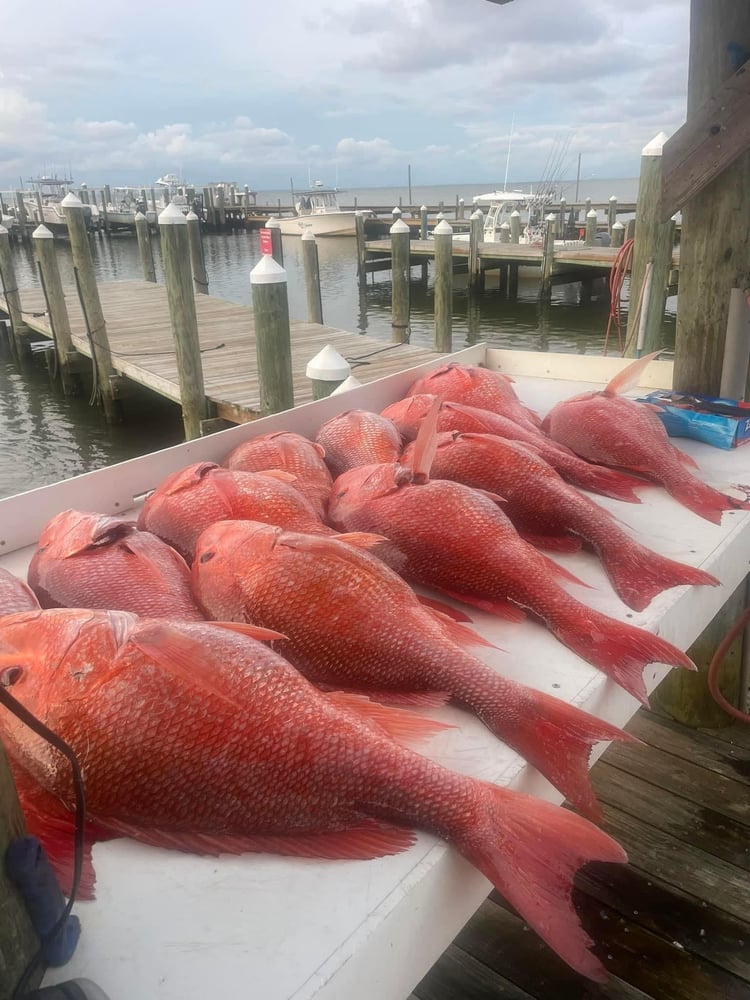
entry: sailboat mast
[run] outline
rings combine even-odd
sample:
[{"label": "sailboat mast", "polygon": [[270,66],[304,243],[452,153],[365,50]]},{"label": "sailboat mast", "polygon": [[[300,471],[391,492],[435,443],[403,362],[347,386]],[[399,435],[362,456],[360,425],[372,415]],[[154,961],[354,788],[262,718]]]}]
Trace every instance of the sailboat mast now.
[{"label": "sailboat mast", "polygon": [[581,153],[579,150],[577,165],[576,187],[575,192],[575,202],[577,203],[579,199],[579,185],[580,181],[581,159]]},{"label": "sailboat mast", "polygon": [[515,115],[513,112],[512,118],[506,159],[505,173],[503,191],[507,190],[507,184],[508,180],[510,156],[512,143]]}]

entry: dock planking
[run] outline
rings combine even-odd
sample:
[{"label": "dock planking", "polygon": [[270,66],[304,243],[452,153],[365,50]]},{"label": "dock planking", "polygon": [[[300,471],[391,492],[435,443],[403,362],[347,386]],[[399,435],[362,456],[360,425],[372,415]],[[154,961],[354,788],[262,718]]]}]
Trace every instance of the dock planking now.
[{"label": "dock planking", "polygon": [[[103,282],[98,286],[115,369],[118,373],[178,403],[181,396],[166,291],[162,285],[144,281]],[[254,334],[253,308],[207,295],[197,295],[196,305],[206,396],[214,404],[217,416],[238,423],[260,416],[260,396]],[[293,320],[291,324],[292,357],[295,406],[313,400],[311,381],[304,375],[308,361],[328,343],[349,361],[356,379],[365,383],[438,357],[435,352],[407,344],[388,344],[374,338],[347,332],[328,326]],[[21,289],[24,320],[33,335],[52,336],[42,289]],[[75,289],[67,287],[63,289],[70,318],[73,346],[82,356],[92,357],[82,312]],[[0,310],[7,312],[4,296],[0,296]]]}]

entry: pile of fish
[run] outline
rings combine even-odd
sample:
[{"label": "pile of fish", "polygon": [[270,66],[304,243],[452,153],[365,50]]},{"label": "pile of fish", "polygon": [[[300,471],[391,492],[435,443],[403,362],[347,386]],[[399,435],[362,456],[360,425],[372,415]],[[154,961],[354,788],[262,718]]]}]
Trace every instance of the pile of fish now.
[{"label": "pile of fish", "polygon": [[[571,905],[572,875],[589,860],[625,861],[623,850],[596,826],[602,816],[587,775],[590,751],[601,740],[630,739],[623,731],[550,695],[503,676],[469,650],[488,645],[456,603],[517,622],[529,613],[564,644],[645,703],[644,666],[654,661],[692,669],[688,656],[662,638],[599,613],[568,593],[576,578],[542,551],[571,552],[587,544],[600,558],[619,597],[639,611],[665,588],[720,583],[708,573],[660,556],[630,538],[612,515],[577,487],[636,504],[643,477],[662,483],[674,498],[715,523],[735,503],[694,477],[653,413],[618,394],[639,375],[644,359],[614,379],[606,389],[557,404],[544,422],[518,400],[509,378],[482,368],[450,364],[434,370],[380,415],[353,409],[323,424],[314,442],[288,432],[264,435],[237,447],[221,465],[198,462],[167,477],[147,499],[136,522],[92,512],[64,511],[47,523],[29,567],[28,584],[0,570],[0,684],[71,745],[83,764],[87,796],[87,843],[125,835],[153,845],[207,854],[267,851],[314,858],[371,858],[405,850],[419,828],[440,835],[479,869],[565,961],[592,980],[607,978]],[[429,717],[429,709],[452,700],[546,776],[582,815],[445,769],[410,747],[446,727]],[[0,726],[30,830],[41,838],[64,884],[71,880],[74,791],[65,761],[9,713],[0,711]],[[85,891],[92,893],[95,874],[87,854]],[[410,584],[430,589],[434,597],[417,596]]]}]

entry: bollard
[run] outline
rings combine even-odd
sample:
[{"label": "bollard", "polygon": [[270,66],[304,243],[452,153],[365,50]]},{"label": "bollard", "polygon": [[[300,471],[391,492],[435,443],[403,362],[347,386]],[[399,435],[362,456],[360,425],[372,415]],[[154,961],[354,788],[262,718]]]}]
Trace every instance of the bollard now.
[{"label": "bollard", "polygon": [[555,214],[551,213],[545,217],[544,239],[543,248],[543,259],[540,290],[540,298],[542,302],[549,302],[551,299],[551,286],[552,271],[554,256],[554,247],[556,220]]},{"label": "bollard", "polygon": [[360,212],[355,212],[355,230],[357,261],[357,275],[360,287],[364,287],[366,283],[366,243],[364,221],[364,215]]},{"label": "bollard", "polygon": [[351,376],[351,369],[349,364],[332,345],[327,345],[307,364],[306,375],[312,382],[312,392],[314,401],[329,396]]},{"label": "bollard", "polygon": [[205,266],[205,261],[201,236],[201,224],[198,216],[191,210],[186,216],[190,257],[194,287],[195,291],[202,294],[208,294],[208,279]]},{"label": "bollard", "polygon": [[89,241],[83,205],[75,195],[69,192],[61,202],[66,221],[80,300],[93,357],[97,383],[96,391],[100,394],[107,421],[114,421],[118,416],[113,383],[114,372],[106,325],[100,301]]},{"label": "bollard", "polygon": [[423,204],[420,209],[420,239],[425,240],[428,236],[428,208]]},{"label": "bollard", "polygon": [[338,395],[356,388],[361,387],[362,383],[357,380],[353,375],[350,375],[338,386],[332,391],[331,395]]},{"label": "bollard", "polygon": [[33,231],[32,238],[41,278],[42,287],[46,303],[50,326],[55,345],[57,358],[64,395],[74,395],[80,391],[80,381],[74,372],[72,363],[75,356],[72,343],[70,322],[63,290],[55,247],[53,234],[47,227],[40,225]]},{"label": "bollard", "polygon": [[484,218],[482,211],[477,208],[470,217],[471,226],[470,233],[469,266],[468,277],[468,285],[471,290],[477,289],[480,285],[481,279],[481,261],[479,255],[479,247],[482,239]]},{"label": "bollard", "polygon": [[521,218],[519,210],[514,210],[510,216],[510,242],[517,245],[520,241],[521,229]]},{"label": "bollard", "polygon": [[19,358],[29,351],[28,345],[21,337],[27,327],[23,321],[22,307],[11,250],[9,232],[6,227],[0,225],[0,276],[10,319],[11,333],[11,340],[16,356]]},{"label": "bollard", "polygon": [[272,257],[274,261],[282,267],[284,263],[283,254],[282,236],[280,228],[280,224],[277,218],[271,216],[266,223],[266,228],[271,231],[272,249]]},{"label": "bollard", "polygon": [[260,394],[260,408],[264,415],[294,407],[291,343],[286,271],[271,257],[265,254],[250,273],[254,315],[256,349]]},{"label": "bollard", "polygon": [[452,302],[453,280],[453,229],[447,221],[443,220],[434,228],[435,260],[434,302],[435,336],[435,350],[442,353],[449,353],[452,349]]},{"label": "bollard", "polygon": [[308,313],[308,322],[323,325],[322,303],[318,251],[315,235],[309,230],[302,235],[301,240],[305,282]]},{"label": "bollard", "polygon": [[594,244],[597,232],[597,214],[596,210],[592,208],[587,213],[586,217],[585,240],[585,246],[593,246]]},{"label": "bollard", "polygon": [[623,246],[624,240],[625,226],[620,222],[615,222],[612,227],[611,236],[611,246],[618,248]]},{"label": "bollard", "polygon": [[405,343],[409,341],[410,288],[410,233],[408,225],[399,217],[390,228],[392,261],[392,342]]},{"label": "bollard", "polygon": [[608,229],[611,235],[613,227],[617,220],[617,197],[613,195],[609,197],[608,214]]},{"label": "bollard", "polygon": [[177,205],[169,204],[158,216],[164,271],[178,371],[182,412],[186,441],[201,437],[201,422],[209,415],[205,394],[197,319],[192,281],[188,230],[186,217]]},{"label": "bollard", "polygon": [[137,212],[135,216],[135,223],[139,252],[144,280],[151,282],[156,282],[156,274],[148,220],[142,212]]}]

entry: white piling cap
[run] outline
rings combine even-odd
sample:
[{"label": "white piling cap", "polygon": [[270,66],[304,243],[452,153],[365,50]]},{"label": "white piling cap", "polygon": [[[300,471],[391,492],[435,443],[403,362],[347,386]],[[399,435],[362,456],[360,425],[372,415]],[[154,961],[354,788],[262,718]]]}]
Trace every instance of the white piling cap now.
[{"label": "white piling cap", "polygon": [[451,225],[443,218],[434,228],[433,233],[436,235],[453,235],[453,229]]},{"label": "white piling cap", "polygon": [[428,210],[426,205],[422,205],[420,208],[420,212],[427,212]]},{"label": "white piling cap", "polygon": [[553,213],[549,213],[545,218],[545,221],[550,222],[556,221],[557,216]]},{"label": "white piling cap", "polygon": [[280,229],[280,223],[277,217],[270,217],[265,224],[265,228]]},{"label": "white piling cap", "polygon": [[71,191],[63,198],[60,204],[64,208],[73,208],[82,207],[82,201]]},{"label": "white piling cap", "polygon": [[199,221],[199,217],[194,211],[190,210],[185,217],[187,221]]},{"label": "white piling cap", "polygon": [[613,224],[612,229],[624,229],[625,227],[623,223],[618,221]]},{"label": "white piling cap", "polygon": [[311,241],[315,242],[315,236],[311,229],[306,229],[302,236],[301,235],[301,240],[306,241]]},{"label": "white piling cap", "polygon": [[658,156],[662,155],[664,145],[668,139],[667,135],[664,131],[660,131],[642,150],[640,155],[645,156]]},{"label": "white piling cap", "polygon": [[158,221],[159,225],[187,225],[187,220],[181,209],[172,201],[168,206],[162,210],[158,217]]},{"label": "white piling cap", "polygon": [[479,219],[483,219],[483,214],[481,210],[480,209],[476,209],[472,214],[470,217],[471,220]]},{"label": "white piling cap", "polygon": [[355,388],[361,387],[362,383],[357,380],[353,375],[351,375],[343,381],[340,385],[336,387],[330,395],[337,395],[351,390]]},{"label": "white piling cap", "polygon": [[306,368],[306,375],[309,379],[324,381],[342,381],[351,375],[351,368],[349,364],[334,347],[328,344],[309,362]]},{"label": "white piling cap", "polygon": [[139,211],[135,213],[135,220],[137,221],[146,219],[146,216],[141,212]]},{"label": "white piling cap", "polygon": [[520,213],[516,208],[511,214],[511,218],[515,217],[520,218]]},{"label": "white piling cap", "polygon": [[409,232],[409,227],[403,220],[399,218],[394,222],[390,228],[389,232],[393,234]]},{"label": "white piling cap", "polygon": [[250,272],[250,279],[251,285],[260,284],[270,284],[287,282],[287,275],[285,269],[275,261],[271,255],[264,255],[261,259]]},{"label": "white piling cap", "polygon": [[398,206],[394,206],[391,213],[393,215],[401,215],[402,213],[402,209]]},{"label": "white piling cap", "polygon": [[446,216],[443,212],[439,212],[436,217],[437,222],[439,222],[445,220]]},{"label": "white piling cap", "polygon": [[590,209],[586,216],[586,218],[597,218],[597,212],[594,208]]},{"label": "white piling cap", "polygon": [[465,203],[464,199],[463,198],[459,198],[459,205],[464,205]]},{"label": "white piling cap", "polygon": [[613,194],[613,195],[610,196],[609,201],[612,202],[617,201],[617,196]]},{"label": "white piling cap", "polygon": [[510,230],[510,224],[507,222],[505,222],[501,224],[500,229],[505,230]]},{"label": "white piling cap", "polygon": [[53,239],[54,237],[52,232],[44,225],[40,224],[34,231],[32,234],[32,238],[37,239]]}]

